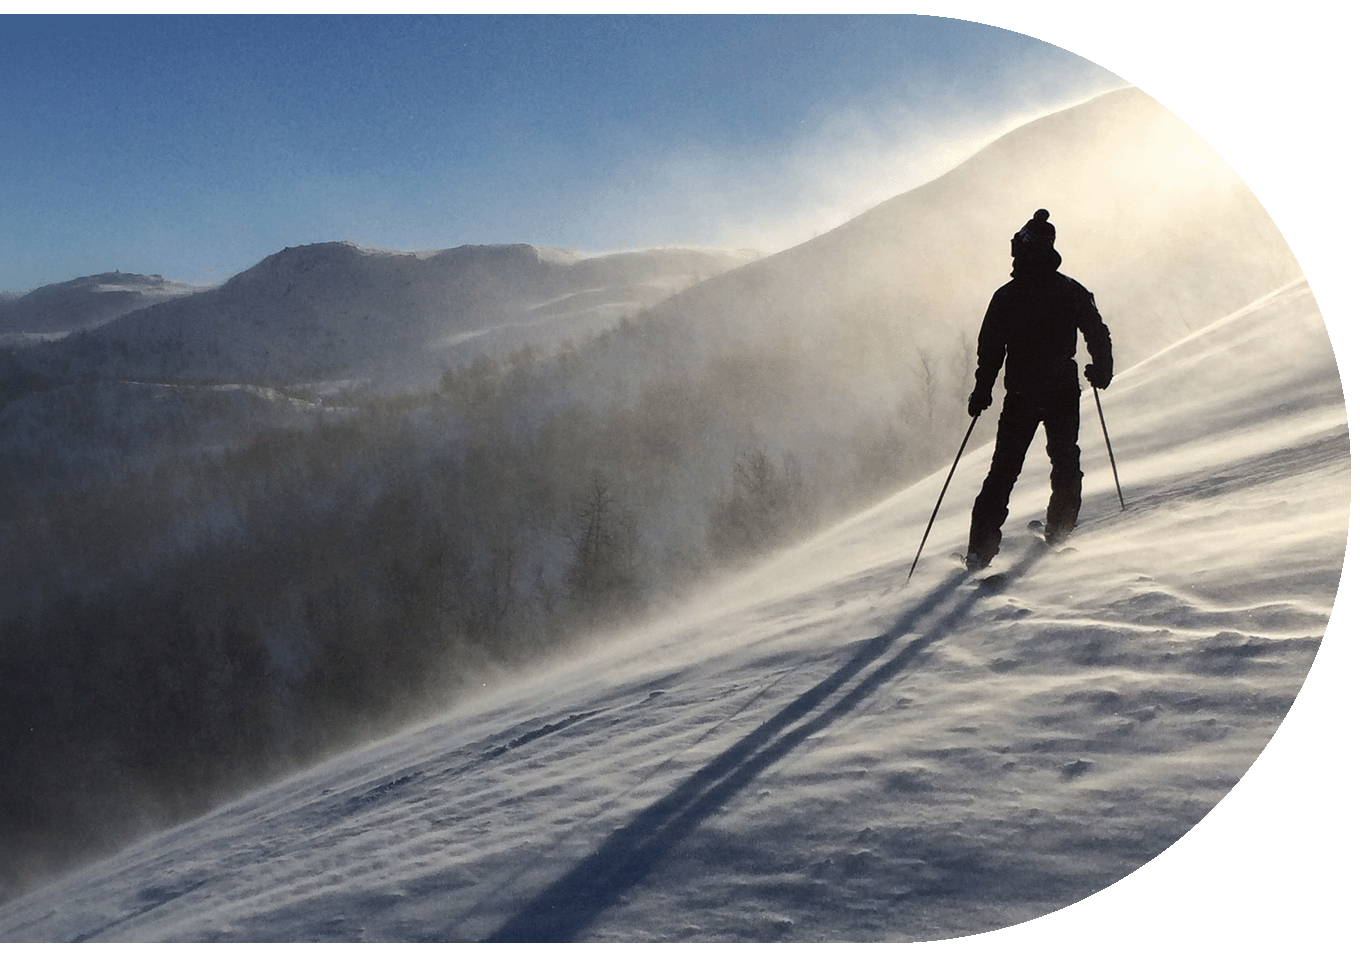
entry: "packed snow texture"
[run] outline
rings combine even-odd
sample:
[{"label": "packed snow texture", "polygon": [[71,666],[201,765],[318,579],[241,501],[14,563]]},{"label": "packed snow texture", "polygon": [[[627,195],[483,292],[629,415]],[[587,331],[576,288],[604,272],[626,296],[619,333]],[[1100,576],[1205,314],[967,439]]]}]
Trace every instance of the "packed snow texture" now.
[{"label": "packed snow texture", "polygon": [[1324,633],[1338,585],[1348,523],[1349,441],[1340,381],[1330,343],[1308,286],[1299,281],[1117,376],[1103,399],[1128,509],[1121,512],[1090,391],[1083,406],[1086,488],[1083,522],[1068,545],[1053,550],[1023,531],[1045,504],[1047,471],[1039,441],[1014,497],[1003,550],[987,577],[973,578],[947,559],[966,535],[967,511],[988,463],[986,449],[964,457],[911,583],[907,570],[944,479],[944,470],[649,626],[611,638],[406,732],[348,754],[174,829],[0,908],[0,938],[7,940],[937,940],[1017,924],[1077,902],[1140,868],[1196,825],[1253,764],[1295,698]]}]

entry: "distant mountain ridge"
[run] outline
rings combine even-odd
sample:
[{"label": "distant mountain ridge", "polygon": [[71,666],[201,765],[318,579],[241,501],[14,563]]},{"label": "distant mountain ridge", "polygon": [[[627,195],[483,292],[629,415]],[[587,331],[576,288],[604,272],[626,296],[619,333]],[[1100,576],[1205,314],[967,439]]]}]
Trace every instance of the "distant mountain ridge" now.
[{"label": "distant mountain ridge", "polygon": [[113,271],[46,285],[26,293],[13,293],[0,298],[0,338],[27,334],[50,335],[95,327],[153,304],[193,294],[206,288],[169,280],[161,276]]},{"label": "distant mountain ridge", "polygon": [[[1090,287],[1114,335],[1116,372],[1302,274],[1261,204],[1204,141],[1149,96],[1129,87],[1031,122],[1003,136],[942,177],[888,200],[813,240],[772,255],[684,248],[597,255],[525,244],[476,245],[422,252],[386,251],[336,241],[285,248],[214,288],[143,307],[58,339],[0,355],[0,451],[104,444],[120,432],[90,391],[51,388],[108,381],[189,386],[249,384],[313,403],[436,387],[448,371],[528,345],[547,357],[565,340],[581,345],[580,370],[560,397],[542,391],[525,405],[600,404],[644,396],[658,381],[695,382],[713,375],[731,410],[708,433],[719,447],[759,442],[818,462],[821,449],[896,409],[935,421],[927,436],[909,443],[899,430],[860,439],[893,477],[904,455],[927,467],[941,438],[960,427],[974,336],[991,292],[1008,278],[1008,238],[1041,205],[1051,210],[1065,271]],[[56,287],[108,299],[132,275],[112,274]],[[640,335],[593,340],[631,316]],[[48,288],[0,307],[6,317],[25,305],[61,291]],[[277,412],[284,422],[311,423],[290,401]],[[187,395],[131,391],[131,396],[179,404]],[[234,423],[241,440],[273,417]],[[142,281],[139,297],[183,288]],[[825,460],[830,470],[863,469],[844,457]],[[223,397],[214,395],[193,409],[207,417]],[[182,436],[230,435],[208,424]]]},{"label": "distant mountain ridge", "polygon": [[[741,343],[758,350],[777,338],[895,339],[917,353],[957,353],[959,338],[970,339],[989,296],[1009,272],[1008,237],[1041,205],[1051,210],[1067,272],[1087,284],[1116,328],[1117,366],[1143,357],[1302,273],[1266,212],[1207,144],[1143,92],[1128,87],[1034,121],[1006,134],[945,175],[887,201],[809,242],[763,258],[754,253],[672,248],[595,256],[525,244],[475,245],[419,253],[378,250],[340,241],[285,248],[212,289],[127,311],[94,327],[95,314],[37,321],[36,297],[56,295],[52,287],[0,306],[0,332],[81,331],[59,343],[39,344],[23,358],[26,368],[59,381],[117,379],[197,383],[239,382],[304,391],[328,383],[364,384],[380,393],[423,388],[474,358],[532,344],[548,352],[565,339],[582,342],[643,311],[698,360]],[[104,279],[100,302],[113,303],[113,284]]]},{"label": "distant mountain ridge", "polygon": [[178,382],[244,382],[281,388],[320,381],[369,381],[381,390],[417,388],[435,383],[444,370],[478,355],[532,344],[552,346],[562,339],[592,335],[690,285],[751,260],[757,254],[689,249],[660,249],[594,257],[531,245],[472,245],[420,253],[378,250],[347,242],[327,242],[283,249],[212,289],[129,312],[62,343],[43,346],[31,358],[40,369],[62,368],[65,378],[159,380]]}]

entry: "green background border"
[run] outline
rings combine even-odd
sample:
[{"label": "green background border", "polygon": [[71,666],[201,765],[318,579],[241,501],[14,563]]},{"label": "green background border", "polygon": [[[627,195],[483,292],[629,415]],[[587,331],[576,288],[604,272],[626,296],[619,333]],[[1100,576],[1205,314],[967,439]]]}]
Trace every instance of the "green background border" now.
[{"label": "green background border", "polygon": [[[1082,902],[1030,922],[973,937],[892,947],[928,957],[1067,956],[1080,950],[1106,957],[1186,956],[1212,949],[1217,956],[1277,956],[1349,945],[1357,847],[1353,796],[1356,721],[1346,696],[1356,675],[1354,563],[1347,563],[1328,633],[1301,694],[1276,736],[1241,782],[1193,831],[1142,869]],[[1336,4],[1296,3],[1257,8],[1238,3],[1215,10],[1157,0],[1111,8],[1089,3],[1004,3],[983,0],[884,8],[988,23],[1050,42],[1101,65],[1154,96],[1213,144],[1258,195],[1301,263],[1325,317],[1348,395],[1355,393],[1357,377],[1356,335],[1345,320],[1341,280],[1357,266],[1355,162],[1352,145],[1356,16]],[[412,5],[404,11],[474,11],[475,5]],[[353,5],[301,3],[287,10],[345,11]],[[35,5],[0,2],[0,12],[33,11]],[[70,4],[64,11],[108,10],[107,4]],[[230,4],[213,10],[250,11],[249,5]],[[140,10],[171,10],[154,4]]]}]

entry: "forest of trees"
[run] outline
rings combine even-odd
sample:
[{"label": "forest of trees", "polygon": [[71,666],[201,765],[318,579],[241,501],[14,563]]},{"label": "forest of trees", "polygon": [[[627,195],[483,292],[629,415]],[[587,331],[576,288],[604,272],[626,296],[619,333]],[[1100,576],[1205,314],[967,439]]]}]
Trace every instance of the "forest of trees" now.
[{"label": "forest of trees", "polygon": [[549,356],[527,351],[449,371],[437,391],[354,402],[347,414],[304,429],[265,431],[244,447],[177,455],[97,481],[35,483],[21,466],[0,466],[0,560],[8,574],[0,585],[0,833],[0,898],[144,832],[192,815],[247,788],[450,704],[467,685],[487,683],[681,598],[706,578],[756,558],[928,471],[940,459],[928,438],[967,392],[956,374],[967,362],[903,349],[900,399],[867,416],[783,443],[761,437],[761,426],[806,403],[807,392],[838,389],[819,345],[783,346],[779,354],[734,351],[600,388],[603,368],[656,333],[646,322],[629,321],[597,341]]}]

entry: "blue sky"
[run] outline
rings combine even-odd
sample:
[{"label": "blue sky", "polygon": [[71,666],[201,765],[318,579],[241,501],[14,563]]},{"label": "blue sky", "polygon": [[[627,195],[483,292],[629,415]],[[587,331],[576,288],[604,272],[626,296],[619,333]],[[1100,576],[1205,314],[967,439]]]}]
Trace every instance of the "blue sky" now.
[{"label": "blue sky", "polygon": [[392,249],[428,249],[468,243],[526,242],[596,251],[691,243],[778,249],[802,240],[938,173],[1006,124],[1122,85],[1118,78],[1086,60],[1019,34],[966,21],[916,16],[832,18],[770,17],[6,17],[0,23],[0,171],[0,290],[18,290],[106,270],[155,273],[195,283],[222,280],[286,245],[341,239]]}]

